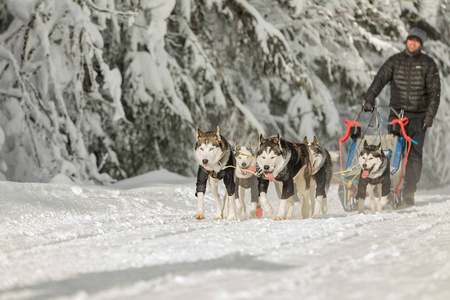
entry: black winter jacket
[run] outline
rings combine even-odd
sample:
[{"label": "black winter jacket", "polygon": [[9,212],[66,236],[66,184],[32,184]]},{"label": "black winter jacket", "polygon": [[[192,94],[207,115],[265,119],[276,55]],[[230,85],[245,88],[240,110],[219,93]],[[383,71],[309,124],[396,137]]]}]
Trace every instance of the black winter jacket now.
[{"label": "black winter jacket", "polygon": [[412,55],[408,54],[406,50],[392,56],[386,61],[377,74],[372,84],[366,94],[365,100],[373,105],[376,98],[388,82],[391,86],[391,95],[390,106],[397,110],[403,109],[404,111],[421,113],[424,112],[428,115],[434,118],[437,112],[440,100],[440,82],[439,73],[436,65],[432,58],[420,51],[420,50]]}]

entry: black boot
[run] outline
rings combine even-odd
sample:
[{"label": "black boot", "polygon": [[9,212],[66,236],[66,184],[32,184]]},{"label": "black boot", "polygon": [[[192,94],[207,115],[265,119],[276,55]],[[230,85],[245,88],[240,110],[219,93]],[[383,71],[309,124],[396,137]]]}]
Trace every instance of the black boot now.
[{"label": "black boot", "polygon": [[417,188],[417,183],[419,182],[422,169],[422,161],[408,161],[406,166],[405,175],[405,185],[403,195],[403,201],[402,206],[406,205],[406,207],[413,206],[414,204],[414,195]]}]

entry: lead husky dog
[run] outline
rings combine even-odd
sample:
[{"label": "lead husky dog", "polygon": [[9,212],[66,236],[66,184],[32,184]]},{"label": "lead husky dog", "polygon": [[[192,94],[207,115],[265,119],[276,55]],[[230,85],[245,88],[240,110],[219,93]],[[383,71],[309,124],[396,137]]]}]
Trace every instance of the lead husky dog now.
[{"label": "lead husky dog", "polygon": [[251,193],[250,218],[255,218],[256,216],[258,201],[258,180],[256,176],[256,157],[253,151],[252,146],[251,141],[248,146],[242,149],[237,143],[235,146],[235,151],[236,167],[235,171],[236,189],[236,193],[239,198],[239,202],[237,202],[236,209],[237,214],[241,214],[244,218],[246,214],[246,207],[244,202],[246,189],[250,189]]},{"label": "lead husky dog", "polygon": [[313,212],[312,217],[318,217],[321,209],[323,215],[327,213],[327,194],[330,186],[332,175],[333,163],[337,161],[337,154],[333,153],[333,157],[329,151],[319,145],[317,137],[315,135],[312,143],[308,143],[307,137],[305,136],[303,143],[307,145],[311,159],[311,173],[313,180],[312,186],[315,186],[315,202],[312,198],[311,202],[313,207]]},{"label": "lead husky dog", "polygon": [[[358,202],[358,213],[364,214],[364,203],[366,195],[366,186],[370,199],[370,204],[371,210],[381,212],[383,207],[388,201],[388,197],[390,190],[390,166],[389,159],[381,149],[381,142],[378,146],[374,145],[368,145],[366,140],[364,142],[364,146],[359,158],[359,164],[361,168],[361,172],[358,184],[358,190],[357,194]],[[376,186],[378,189],[378,194],[380,198],[377,204],[375,201],[374,190]]]},{"label": "lead husky dog", "polygon": [[306,144],[299,144],[287,141],[278,136],[266,139],[260,134],[260,141],[257,153],[257,162],[262,174],[259,178],[259,201],[265,213],[271,216],[273,212],[272,208],[267,199],[267,193],[269,182],[280,181],[282,184],[282,191],[277,215],[273,220],[281,220],[285,218],[292,219],[294,204],[293,198],[295,186],[300,199],[299,210],[303,218],[308,218],[310,209],[309,205],[311,175],[311,164],[308,150]]},{"label": "lead husky dog", "polygon": [[[235,189],[234,174],[235,160],[230,146],[224,137],[219,134],[219,126],[217,126],[215,131],[211,131],[203,133],[198,127],[197,132],[197,138],[194,152],[196,160],[199,165],[197,176],[196,190],[197,202],[197,206],[195,218],[198,220],[204,219],[204,194],[206,190],[206,184],[209,179],[211,189],[216,201],[216,211],[215,220],[226,218],[231,221],[236,219],[235,208]],[[226,188],[227,195],[225,199],[223,207],[218,191],[218,184],[222,178]]]}]

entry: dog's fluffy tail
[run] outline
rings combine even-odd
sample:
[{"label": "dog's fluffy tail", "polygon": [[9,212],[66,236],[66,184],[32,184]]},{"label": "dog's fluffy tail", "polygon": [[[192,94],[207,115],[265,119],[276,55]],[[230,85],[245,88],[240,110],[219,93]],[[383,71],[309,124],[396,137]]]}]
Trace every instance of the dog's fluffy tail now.
[{"label": "dog's fluffy tail", "polygon": [[331,159],[331,160],[333,164],[338,161],[340,156],[339,153],[333,151],[329,151],[329,152]]}]

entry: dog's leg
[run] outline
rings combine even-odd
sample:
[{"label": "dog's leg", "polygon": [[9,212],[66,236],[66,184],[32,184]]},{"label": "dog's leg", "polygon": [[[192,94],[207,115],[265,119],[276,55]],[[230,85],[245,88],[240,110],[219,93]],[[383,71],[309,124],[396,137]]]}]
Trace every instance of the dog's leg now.
[{"label": "dog's leg", "polygon": [[262,208],[265,213],[266,214],[270,217],[272,216],[273,212],[273,210],[270,204],[267,199],[267,195],[265,192],[261,192],[259,198],[259,203],[260,203]]},{"label": "dog's leg", "polygon": [[367,186],[367,191],[369,195],[370,201],[370,207],[372,212],[375,212],[376,210],[376,206],[374,190],[376,186],[377,185],[373,185],[369,184]]},{"label": "dog's leg", "polygon": [[251,202],[250,205],[250,212],[249,217],[250,219],[255,218],[256,218],[257,202]]},{"label": "dog's leg", "polygon": [[245,193],[246,191],[244,187],[239,186],[239,199],[236,199],[236,214],[242,216],[240,217],[245,217],[246,215],[245,197]]},{"label": "dog's leg", "polygon": [[236,221],[236,209],[235,200],[235,196],[234,194],[230,196],[227,195],[228,201],[228,215],[227,220],[230,221]]},{"label": "dog's leg", "polygon": [[[312,211],[313,215],[315,212],[316,206],[319,205],[318,207],[320,208],[320,204],[317,203],[317,198],[315,198],[315,185],[312,185],[308,192],[308,196],[310,200],[310,209],[314,211]],[[319,213],[320,215],[320,210]]]},{"label": "dog's leg", "polygon": [[321,211],[322,209],[322,214],[324,215],[326,214],[328,210],[327,201],[327,197],[323,197],[322,202]]},{"label": "dog's leg", "polygon": [[389,200],[387,194],[386,196],[382,196],[382,184],[379,184],[378,187],[379,199],[377,207],[377,211],[380,212],[382,211],[383,206],[387,204]]},{"label": "dog's leg", "polygon": [[365,199],[363,198],[359,198],[358,201],[358,214],[365,214],[365,209],[364,205]]},{"label": "dog's leg", "polygon": [[315,202],[314,211],[312,217],[314,218],[319,217],[320,213],[320,210],[322,206],[323,200],[324,199],[325,199],[326,202],[326,198],[323,198],[323,196],[321,195],[319,196],[317,196],[316,200],[315,198]]},{"label": "dog's leg", "polygon": [[294,204],[294,197],[292,196],[287,199],[287,210],[286,219],[292,220],[291,219],[293,218]]},{"label": "dog's leg", "polygon": [[280,201],[278,211],[276,216],[273,220],[277,221],[279,220],[283,220],[285,216],[287,204],[288,200],[286,199],[280,199]]},{"label": "dog's leg", "polygon": [[224,219],[226,219],[228,215],[228,209],[229,205],[228,200],[228,196],[226,192],[223,197],[223,202],[222,215]]},{"label": "dog's leg", "polygon": [[309,217],[311,207],[310,206],[310,197],[309,193],[306,193],[302,194],[303,201],[302,205],[301,214],[302,218],[305,219]]},{"label": "dog's leg", "polygon": [[[219,179],[214,178],[210,177],[210,185],[211,191],[216,201],[216,214],[214,219],[217,220],[222,219],[223,216],[222,213],[225,213],[226,210],[222,208],[221,199],[218,190]],[[224,206],[225,206],[227,201],[225,199],[224,202]]]},{"label": "dog's leg", "polygon": [[200,192],[198,193],[197,194],[197,207],[195,217],[197,220],[201,220],[204,219],[204,193]]}]

